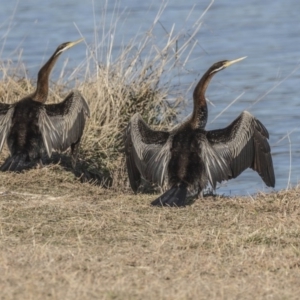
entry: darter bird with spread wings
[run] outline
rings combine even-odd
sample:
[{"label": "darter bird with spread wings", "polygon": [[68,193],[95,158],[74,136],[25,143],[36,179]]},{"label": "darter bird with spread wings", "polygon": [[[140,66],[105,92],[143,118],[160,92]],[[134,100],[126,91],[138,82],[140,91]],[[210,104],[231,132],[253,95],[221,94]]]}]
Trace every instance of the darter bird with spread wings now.
[{"label": "darter bird with spread wings", "polygon": [[192,114],[186,120],[169,131],[156,131],[151,129],[137,113],[132,117],[127,127],[124,137],[127,169],[131,187],[135,193],[141,182],[141,178],[161,186],[167,185],[169,189],[150,204],[160,206],[185,206],[188,191],[192,189],[202,192],[209,184],[215,189],[218,182],[235,178],[247,168],[251,168],[258,173],[267,186],[275,187],[275,178],[270,148],[268,141],[269,135],[267,130],[263,124],[248,112],[244,111],[226,128],[209,131],[205,130],[208,114],[205,93],[211,79],[216,73],[245,58],[245,57],[234,60],[226,60],[215,63],[207,70],[198,83],[193,94],[194,105]]},{"label": "darter bird with spread wings", "polygon": [[11,155],[5,160],[0,169],[2,171],[20,171],[35,163],[41,163],[42,156],[47,153],[50,158],[53,150],[64,151],[71,146],[72,164],[73,168],[75,168],[79,144],[83,133],[86,119],[90,115],[88,104],[79,91],[72,91],[62,102],[55,104],[44,104],[47,100],[48,94],[49,76],[59,56],[66,50],[81,42],[83,39],[73,42],[67,42],[60,45],[38,73],[36,90],[31,94],[13,104],[0,103],[0,152],[6,140]]}]

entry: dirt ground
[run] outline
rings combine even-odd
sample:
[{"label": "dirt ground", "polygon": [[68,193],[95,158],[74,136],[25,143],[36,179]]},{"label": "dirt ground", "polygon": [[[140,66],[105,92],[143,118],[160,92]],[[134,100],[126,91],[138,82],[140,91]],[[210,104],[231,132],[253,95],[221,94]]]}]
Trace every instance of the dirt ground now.
[{"label": "dirt ground", "polygon": [[44,168],[30,170],[20,174],[0,173],[0,299],[299,299],[300,291],[300,204],[300,188],[250,197],[228,198],[218,196],[199,199],[192,205],[184,208],[157,208],[149,205],[156,195],[142,194],[137,195],[80,182],[75,176],[58,165],[51,165]]}]

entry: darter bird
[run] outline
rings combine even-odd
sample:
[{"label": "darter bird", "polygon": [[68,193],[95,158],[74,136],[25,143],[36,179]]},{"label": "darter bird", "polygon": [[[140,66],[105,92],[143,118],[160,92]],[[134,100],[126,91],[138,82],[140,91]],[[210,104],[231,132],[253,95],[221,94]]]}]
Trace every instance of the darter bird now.
[{"label": "darter bird", "polygon": [[0,103],[0,152],[6,140],[11,155],[5,160],[0,169],[2,171],[14,171],[18,172],[35,163],[41,163],[42,156],[46,153],[51,157],[52,150],[63,151],[71,147],[72,163],[73,168],[75,168],[80,141],[83,133],[86,119],[90,114],[88,104],[79,91],[72,91],[62,102],[55,104],[44,104],[47,100],[48,94],[49,76],[59,56],[66,50],[81,42],[83,38],[74,42],[67,42],[60,45],[38,73],[37,85],[36,89],[33,93],[18,101],[12,104]]},{"label": "darter bird", "polygon": [[188,191],[193,189],[201,192],[210,184],[212,188],[216,189],[216,183],[235,178],[247,168],[251,168],[259,174],[267,186],[275,187],[275,178],[270,148],[268,141],[269,135],[267,130],[263,124],[248,112],[244,111],[226,128],[209,131],[205,130],[208,114],[205,93],[211,79],[216,73],[245,58],[245,57],[234,60],[226,60],[215,63],[207,70],[198,83],[193,94],[193,112],[186,120],[169,131],[155,131],[148,126],[137,112],[132,118],[127,127],[124,137],[127,169],[131,187],[136,193],[142,177],[148,181],[162,186],[166,185],[170,188],[150,204],[160,206],[185,206]]}]

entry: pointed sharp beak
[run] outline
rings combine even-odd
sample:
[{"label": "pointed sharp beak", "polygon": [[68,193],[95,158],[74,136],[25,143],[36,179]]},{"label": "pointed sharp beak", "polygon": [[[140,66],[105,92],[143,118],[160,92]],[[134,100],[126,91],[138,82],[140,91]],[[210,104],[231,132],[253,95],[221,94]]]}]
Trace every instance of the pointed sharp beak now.
[{"label": "pointed sharp beak", "polygon": [[64,50],[68,49],[83,41],[85,39],[83,38],[80,39],[73,42],[69,42],[69,43]]},{"label": "pointed sharp beak", "polygon": [[246,58],[248,57],[246,56],[244,57],[243,57],[233,60],[226,62],[225,67],[227,67],[233,64],[245,59]]}]

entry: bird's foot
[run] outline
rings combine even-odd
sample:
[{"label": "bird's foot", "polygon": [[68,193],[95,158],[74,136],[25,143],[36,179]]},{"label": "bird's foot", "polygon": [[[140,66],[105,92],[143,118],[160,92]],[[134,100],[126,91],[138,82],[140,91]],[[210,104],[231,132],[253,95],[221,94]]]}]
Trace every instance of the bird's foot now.
[{"label": "bird's foot", "polygon": [[178,185],[180,186],[174,186],[159,197],[153,201],[152,200],[151,205],[156,206],[161,206],[180,207],[184,207],[186,204],[186,199],[187,191],[186,186]]}]

